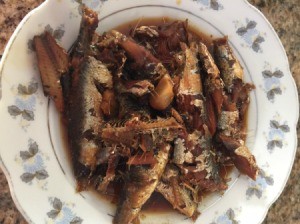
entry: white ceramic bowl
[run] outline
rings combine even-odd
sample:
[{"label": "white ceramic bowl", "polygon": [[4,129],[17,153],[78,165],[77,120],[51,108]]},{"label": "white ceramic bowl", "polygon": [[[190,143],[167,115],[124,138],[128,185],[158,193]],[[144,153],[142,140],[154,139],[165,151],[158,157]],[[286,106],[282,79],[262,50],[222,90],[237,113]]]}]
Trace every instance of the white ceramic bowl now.
[{"label": "white ceramic bowl", "polygon": [[[244,176],[239,176],[237,171],[233,171],[229,189],[222,195],[216,194],[206,198],[199,207],[201,214],[195,223],[214,224],[257,224],[262,222],[270,206],[278,197],[282,191],[288,178],[293,162],[297,146],[296,126],[298,115],[298,97],[294,81],[290,73],[286,54],[275,32],[263,15],[245,0],[163,0],[111,0],[107,1],[92,0],[84,2],[99,13],[100,21],[98,31],[102,32],[124,23],[138,18],[155,17],[169,17],[177,19],[188,19],[190,23],[206,33],[218,37],[227,35],[234,50],[244,68],[246,81],[254,83],[256,88],[251,95],[247,144],[255,156],[261,169],[257,180],[253,181]],[[69,223],[73,224],[86,223],[110,223],[115,212],[115,207],[100,199],[90,192],[76,194],[74,178],[65,148],[58,114],[53,104],[43,95],[35,55],[31,48],[32,38],[46,29],[52,33],[64,48],[69,49],[77,36],[81,17],[78,12],[78,5],[76,1],[48,0],[39,7],[28,14],[19,25],[8,44],[1,62],[0,71],[1,82],[0,119],[0,151],[1,165],[6,174],[14,201],[29,223]],[[172,223],[192,223],[188,219],[174,212],[157,214],[146,214],[142,221],[147,224]]]}]

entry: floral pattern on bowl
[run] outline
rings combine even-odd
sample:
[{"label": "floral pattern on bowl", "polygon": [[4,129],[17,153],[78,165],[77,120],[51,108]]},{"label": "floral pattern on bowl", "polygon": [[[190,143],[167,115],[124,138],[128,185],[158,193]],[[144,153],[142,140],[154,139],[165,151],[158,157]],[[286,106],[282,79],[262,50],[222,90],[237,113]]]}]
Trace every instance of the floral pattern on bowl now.
[{"label": "floral pattern on bowl", "polygon": [[47,190],[47,180],[46,180],[49,176],[47,169],[46,162],[48,159],[47,155],[41,152],[37,143],[31,139],[29,141],[28,150],[22,151],[20,151],[18,156],[16,158],[16,162],[20,164],[23,168],[23,172],[21,176],[20,177],[23,182],[32,185],[35,181],[42,189]]},{"label": "floral pattern on bowl", "polygon": [[[258,224],[262,222],[269,207],[282,191],[291,170],[297,145],[296,128],[298,117],[298,94],[288,67],[288,62],[282,46],[272,27],[261,14],[244,0],[237,0],[233,5],[231,0],[168,0],[162,1],[154,0],[82,0],[89,6],[99,12],[100,20],[98,31],[102,32],[135,19],[155,16],[165,16],[189,20],[193,24],[216,37],[227,35],[233,48],[244,68],[246,80],[254,83],[257,88],[251,94],[248,128],[249,133],[247,142],[261,168],[258,178],[254,181],[242,176],[235,177],[227,191],[221,196],[215,195],[210,199],[205,199],[196,223],[227,224]],[[75,192],[74,180],[60,134],[59,116],[52,103],[44,96],[32,47],[32,37],[48,29],[65,49],[70,49],[77,36],[80,22],[79,0],[64,1],[48,0],[39,7],[27,15],[18,27],[7,46],[0,65],[1,88],[0,99],[0,161],[10,183],[12,193],[16,204],[29,223],[70,223],[74,224],[87,223],[110,223],[116,208],[87,192],[79,194]],[[142,222],[146,224],[173,223],[183,224],[192,222],[179,214],[170,213],[166,214],[146,215]],[[35,200],[37,206],[33,207],[31,200]],[[249,214],[255,214],[249,222]],[[276,53],[276,61],[272,56]]]}]

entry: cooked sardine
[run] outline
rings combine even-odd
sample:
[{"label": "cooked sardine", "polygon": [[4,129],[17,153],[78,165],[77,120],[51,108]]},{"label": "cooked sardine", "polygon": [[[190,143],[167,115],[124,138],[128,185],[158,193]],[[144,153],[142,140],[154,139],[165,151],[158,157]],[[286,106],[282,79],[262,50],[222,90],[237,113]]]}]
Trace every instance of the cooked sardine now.
[{"label": "cooked sardine", "polygon": [[220,114],[221,112],[223,101],[224,95],[223,91],[224,85],[222,80],[220,77],[220,72],[212,56],[208,50],[205,44],[201,43],[199,43],[199,56],[203,71],[206,73],[205,81],[205,90],[206,96],[210,96],[209,97],[208,101],[212,100],[213,102],[214,107],[216,108],[217,114]]},{"label": "cooked sardine", "polygon": [[223,79],[225,86],[225,87],[228,92],[232,92],[234,81],[235,80],[242,80],[243,78],[243,69],[240,63],[235,56],[230,46],[229,46],[227,37],[223,37],[225,38],[221,38],[214,41],[214,52],[217,64],[220,70],[222,79]]},{"label": "cooked sardine", "polygon": [[156,191],[162,194],[166,200],[168,200],[173,207],[175,209],[176,209],[182,213],[189,217],[192,217],[196,212],[197,207],[197,203],[193,202],[192,194],[189,189],[185,188],[181,183],[180,185],[179,175],[179,171],[176,167],[171,165],[167,165],[162,177],[158,184],[156,188]]},{"label": "cooked sardine", "polygon": [[156,157],[157,163],[152,167],[135,166],[131,167],[129,171],[125,181],[124,191],[121,199],[118,205],[117,211],[113,223],[116,224],[130,224],[138,215],[144,203],[148,200],[155,189],[163,173],[168,160],[169,153],[170,149],[170,145],[165,145],[161,146]]},{"label": "cooked sardine", "polygon": [[61,78],[64,74],[68,73],[69,67],[69,58],[67,52],[61,47],[58,44],[51,34],[46,31],[43,35],[35,36],[33,40],[35,49],[37,55],[39,71],[40,71],[43,88],[45,95],[48,96],[54,100],[57,109],[61,112],[64,110],[63,97],[61,82]]},{"label": "cooked sardine", "polygon": [[69,138],[74,156],[82,164],[90,169],[94,169],[97,163],[97,155],[100,149],[97,140],[100,135],[100,127],[103,120],[100,108],[100,106],[102,99],[101,93],[98,91],[97,86],[100,86],[104,88],[112,88],[112,76],[105,66],[99,61],[92,57],[87,57],[83,62],[80,70],[79,71],[77,79],[73,81],[72,91],[69,100],[69,109],[68,113],[69,115],[68,126]]}]

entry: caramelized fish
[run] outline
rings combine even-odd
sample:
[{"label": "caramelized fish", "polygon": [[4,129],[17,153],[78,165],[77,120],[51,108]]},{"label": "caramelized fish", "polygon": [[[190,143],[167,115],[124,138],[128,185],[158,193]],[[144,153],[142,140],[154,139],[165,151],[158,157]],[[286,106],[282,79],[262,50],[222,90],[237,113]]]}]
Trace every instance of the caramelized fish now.
[{"label": "caramelized fish", "polygon": [[103,117],[100,111],[100,107],[102,100],[102,94],[98,91],[97,86],[109,89],[113,86],[111,74],[101,62],[92,57],[87,57],[83,62],[78,74],[78,78],[73,81],[72,93],[69,99],[69,116],[68,125],[69,139],[71,143],[72,150],[75,154],[74,159],[78,159],[80,163],[92,170],[97,166],[97,155],[100,150],[99,145],[97,141],[100,135],[100,126],[103,121]]},{"label": "caramelized fish", "polygon": [[226,37],[214,40],[214,54],[211,55],[206,45],[201,42],[206,40],[188,27],[188,21],[163,22],[154,26],[146,26],[147,22],[141,20],[142,26],[135,26],[131,31],[123,30],[127,35],[113,29],[101,35],[95,32],[99,22],[98,13],[82,5],[82,17],[78,37],[69,54],[57,44],[54,38],[47,32],[33,38],[37,55],[39,68],[45,94],[54,100],[57,108],[65,118],[78,191],[84,190],[91,186],[101,193],[118,197],[117,211],[113,220],[113,224],[128,224],[139,223],[139,214],[143,206],[148,200],[155,190],[177,210],[194,221],[198,215],[197,207],[204,193],[228,189],[222,166],[233,164],[243,173],[255,180],[258,170],[255,159],[245,144],[246,114],[250,100],[248,95],[255,86],[243,82],[243,70],[229,45]]},{"label": "caramelized fish", "polygon": [[126,122],[123,126],[119,127],[114,127],[110,125],[102,129],[101,134],[101,138],[106,141],[114,142],[122,144],[133,148],[137,148],[141,145],[142,137],[148,135],[153,146],[157,145],[159,143],[166,142],[170,142],[174,140],[182,130],[182,126],[173,118],[169,118],[167,119],[155,120],[144,122],[136,119],[132,119]]},{"label": "caramelized fish", "polygon": [[214,52],[217,64],[220,70],[222,79],[223,79],[225,86],[225,87],[228,92],[232,92],[233,90],[235,80],[242,80],[243,78],[243,69],[240,63],[237,59],[233,53],[233,51],[230,46],[229,46],[227,37],[223,37],[225,38],[221,38],[214,41]]},{"label": "caramelized fish", "polygon": [[168,200],[173,207],[175,209],[176,209],[187,216],[187,217],[191,217],[196,214],[197,205],[198,204],[193,201],[192,194],[189,189],[185,188],[180,182],[179,175],[179,171],[176,167],[168,164],[163,174],[162,178],[159,182],[156,188],[156,191],[162,194],[166,200]]},{"label": "caramelized fish", "polygon": [[249,95],[250,90],[247,84],[242,84],[243,74],[243,70],[239,62],[234,55],[232,50],[228,43],[227,38],[216,39],[214,51],[216,57],[217,65],[219,66],[222,78],[224,82],[227,94],[223,110],[220,115],[218,123],[219,134],[217,139],[219,139],[229,153],[236,167],[243,173],[255,180],[259,170],[255,158],[245,144],[244,139],[244,135],[242,132],[244,128],[239,121],[244,120],[244,109],[239,111],[237,103],[239,99],[248,105]]},{"label": "caramelized fish", "polygon": [[[205,81],[205,92],[206,96],[210,96],[209,97],[208,101],[212,101],[215,109],[216,109],[218,115],[221,113],[224,96],[223,90],[224,86],[222,79],[220,77],[220,72],[212,56],[208,50],[205,44],[201,43],[199,43],[199,55],[200,61],[202,65],[203,70],[206,74]],[[212,135],[214,134],[213,132]]]},{"label": "caramelized fish", "polygon": [[138,215],[144,203],[148,200],[155,189],[163,173],[168,160],[169,153],[170,149],[170,145],[165,144],[160,147],[156,156],[157,163],[152,167],[135,166],[130,169],[126,178],[125,181],[124,191],[116,212],[116,215],[113,221],[114,224],[130,224]]},{"label": "caramelized fish", "polygon": [[57,43],[53,37],[46,31],[43,35],[35,36],[33,39],[38,61],[38,66],[39,68],[45,95],[48,96],[54,100],[57,109],[61,112],[63,112],[64,105],[63,102],[62,86],[61,86],[60,82],[62,75],[67,73],[69,68],[69,58],[67,52],[61,47]]}]

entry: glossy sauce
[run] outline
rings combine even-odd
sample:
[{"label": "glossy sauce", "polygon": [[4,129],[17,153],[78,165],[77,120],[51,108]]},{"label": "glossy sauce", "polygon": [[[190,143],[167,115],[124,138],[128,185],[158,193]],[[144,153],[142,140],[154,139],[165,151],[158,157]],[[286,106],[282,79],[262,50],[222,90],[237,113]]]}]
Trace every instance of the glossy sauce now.
[{"label": "glossy sauce", "polygon": [[[126,35],[130,35],[131,31],[138,27],[143,26],[160,26],[166,24],[171,24],[172,22],[179,21],[185,21],[183,20],[178,20],[167,17],[162,17],[164,18],[158,17],[154,17],[152,18],[145,18],[137,19],[127,23],[121,25],[114,28],[114,30],[116,30]],[[210,47],[214,38],[212,35],[207,34],[191,24],[188,23],[188,31],[192,34],[209,47]]]},{"label": "glossy sauce", "polygon": [[[128,35],[136,28],[140,26],[158,26],[168,24],[179,20],[176,20],[171,18],[165,17],[163,18],[147,18],[137,19],[133,21],[123,24],[113,29],[127,35]],[[174,210],[172,206],[160,193],[154,192],[149,199],[142,208],[143,212],[149,213],[162,213]],[[213,36],[206,34],[190,24],[188,26],[188,31],[199,40],[202,41],[211,51],[212,40],[213,42]],[[117,203],[118,196],[121,191],[120,187],[118,187],[122,185],[118,182],[110,185],[108,194],[103,195],[98,193],[101,198],[108,200],[113,203]],[[224,168],[224,175],[229,173],[228,170]]]},{"label": "glossy sauce", "polygon": [[[126,35],[129,35],[131,31],[137,27],[144,25],[147,26],[151,25],[157,26],[165,24],[169,24],[177,20],[169,18],[142,18],[144,19],[139,19],[126,23],[113,29],[119,31]],[[160,213],[168,212],[173,210],[172,206],[160,193],[154,192],[149,199],[142,208],[143,212]],[[105,200],[113,204],[117,204],[119,196],[121,193],[121,186],[124,184],[120,181],[114,181],[109,185],[107,194],[102,194],[98,192],[92,187],[88,190],[100,199]],[[208,35],[189,24],[188,31],[193,34],[196,38],[206,44],[206,45],[210,51],[211,49],[213,37],[214,36]],[[68,151],[70,161],[72,161],[72,157],[70,148],[68,143],[66,129],[62,121],[62,127],[61,125],[64,140],[66,148]],[[221,176],[228,176],[233,167],[223,167],[221,170]],[[205,194],[202,196],[205,197]]]}]

